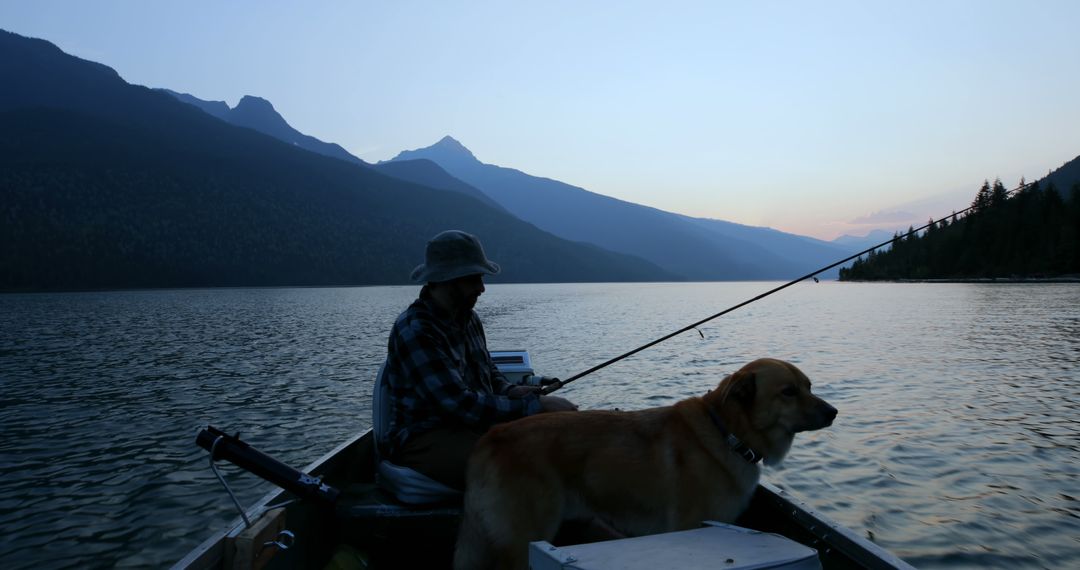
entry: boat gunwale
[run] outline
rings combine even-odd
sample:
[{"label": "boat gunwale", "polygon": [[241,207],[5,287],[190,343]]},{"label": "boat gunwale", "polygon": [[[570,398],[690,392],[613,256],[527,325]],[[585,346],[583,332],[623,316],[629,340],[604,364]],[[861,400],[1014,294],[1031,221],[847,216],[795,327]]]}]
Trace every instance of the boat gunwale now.
[{"label": "boat gunwale", "polygon": [[788,521],[802,528],[823,544],[839,551],[846,557],[865,568],[873,570],[915,570],[915,568],[893,553],[836,522],[776,485],[761,480],[757,493],[779,506],[790,507],[790,514],[787,508],[777,509]]},{"label": "boat gunwale", "polygon": [[[872,570],[915,570],[912,566],[891,552],[832,520],[775,484],[760,481],[755,495],[769,503],[770,510],[779,515],[786,524],[795,526],[801,529],[826,548],[835,549],[843,556],[864,568]],[[174,570],[220,567],[224,559],[224,546],[227,539],[237,536],[245,529],[244,521],[238,516],[229,526],[208,538],[170,568]],[[354,435],[305,467],[304,472],[318,477],[346,456],[342,453],[356,445],[365,437],[372,433],[372,428],[367,428]],[[278,504],[289,496],[289,491],[277,489],[269,492],[245,512],[250,520],[255,520],[270,507]],[[809,543],[814,549],[819,547]]]}]

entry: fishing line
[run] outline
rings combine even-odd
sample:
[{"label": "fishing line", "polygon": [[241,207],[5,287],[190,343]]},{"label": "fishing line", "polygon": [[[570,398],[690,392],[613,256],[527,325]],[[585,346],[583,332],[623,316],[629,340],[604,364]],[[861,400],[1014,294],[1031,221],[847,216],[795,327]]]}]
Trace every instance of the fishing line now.
[{"label": "fishing line", "polygon": [[[685,332],[695,329],[699,326],[780,291],[807,279],[813,278],[823,272],[858,258],[871,252],[918,233],[939,222],[931,221],[923,226],[913,229],[902,235],[897,235],[890,239],[788,282],[712,315],[604,362],[577,374],[565,380],[558,380],[542,388],[539,392],[545,396],[576,380],[622,360]],[[941,219],[953,218],[952,224],[956,222],[958,217],[981,206],[974,203],[969,207]],[[1034,183],[1021,185],[1005,193],[1006,197],[1033,185]]]}]

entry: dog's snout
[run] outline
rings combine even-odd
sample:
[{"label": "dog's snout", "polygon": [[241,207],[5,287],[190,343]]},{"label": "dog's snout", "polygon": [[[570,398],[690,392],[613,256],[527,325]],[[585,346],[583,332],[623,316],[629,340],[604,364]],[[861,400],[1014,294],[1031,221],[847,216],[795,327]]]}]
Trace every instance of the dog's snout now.
[{"label": "dog's snout", "polygon": [[819,398],[814,397],[812,404],[804,408],[802,420],[793,430],[794,432],[809,431],[821,429],[831,426],[833,421],[838,414],[838,410],[823,400]]},{"label": "dog's snout", "polygon": [[820,402],[818,411],[824,419],[826,425],[830,425],[838,414],[838,410],[834,407],[826,402]]}]

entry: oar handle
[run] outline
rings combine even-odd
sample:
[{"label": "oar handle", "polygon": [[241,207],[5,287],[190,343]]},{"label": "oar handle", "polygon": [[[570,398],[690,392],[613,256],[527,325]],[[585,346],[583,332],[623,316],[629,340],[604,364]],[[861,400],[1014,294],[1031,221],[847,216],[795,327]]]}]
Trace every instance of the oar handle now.
[{"label": "oar handle", "polygon": [[224,459],[302,498],[330,505],[334,504],[340,494],[339,490],[324,483],[318,478],[297,470],[265,454],[239,439],[238,435],[229,436],[224,432],[212,426],[208,426],[197,433],[196,444],[200,447],[215,454],[214,459]]}]

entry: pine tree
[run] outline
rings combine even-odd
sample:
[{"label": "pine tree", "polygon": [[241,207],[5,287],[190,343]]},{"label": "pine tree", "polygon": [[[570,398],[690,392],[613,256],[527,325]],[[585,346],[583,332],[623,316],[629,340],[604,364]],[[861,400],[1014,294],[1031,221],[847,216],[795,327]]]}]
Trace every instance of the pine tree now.
[{"label": "pine tree", "polygon": [[923,235],[915,235],[909,227],[908,233],[896,232],[891,250],[872,253],[842,273],[841,279],[958,278],[1020,276],[1044,276],[1080,273],[1080,184],[1075,185],[1065,197],[1052,186],[1042,191],[1038,182],[1029,184],[1022,179],[1018,191],[1011,197],[999,179],[992,184],[985,180],[972,203],[975,211],[960,218],[956,213],[936,222],[931,218]]},{"label": "pine tree", "polygon": [[988,180],[984,180],[984,182],[977,194],[975,199],[972,203],[972,213],[980,213],[988,207],[990,203],[991,191],[991,187]]},{"label": "pine tree", "polygon": [[997,178],[994,183],[991,192],[990,190],[989,205],[991,207],[998,207],[1004,204],[1008,196],[1008,192],[999,178]]}]

